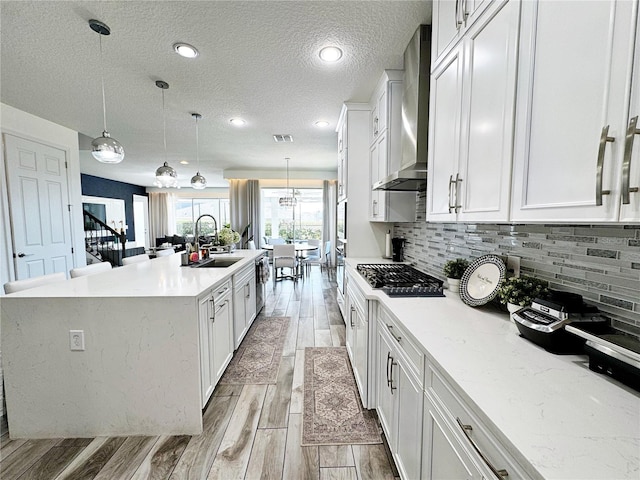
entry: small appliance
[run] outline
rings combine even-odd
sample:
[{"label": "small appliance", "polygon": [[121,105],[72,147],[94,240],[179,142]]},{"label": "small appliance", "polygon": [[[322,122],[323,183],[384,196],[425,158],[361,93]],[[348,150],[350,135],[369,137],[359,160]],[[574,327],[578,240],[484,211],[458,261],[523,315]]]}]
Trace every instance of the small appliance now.
[{"label": "small appliance", "polygon": [[608,320],[599,314],[597,307],[584,303],[581,295],[565,292],[551,291],[547,298],[536,298],[532,303],[531,307],[526,307],[516,311],[512,315],[521,336],[541,346],[552,353],[581,353],[584,344],[584,340],[565,331],[565,326],[569,324],[578,324],[583,328],[592,332],[603,331],[608,328]]},{"label": "small appliance", "polygon": [[393,261],[400,262],[404,261],[404,246],[406,242],[406,238],[396,237],[392,239],[392,249]]},{"label": "small appliance", "polygon": [[362,275],[372,288],[380,288],[389,296],[418,297],[444,297],[443,288],[443,282],[436,278],[422,272],[409,265],[403,264],[358,264],[356,268],[358,272]]}]

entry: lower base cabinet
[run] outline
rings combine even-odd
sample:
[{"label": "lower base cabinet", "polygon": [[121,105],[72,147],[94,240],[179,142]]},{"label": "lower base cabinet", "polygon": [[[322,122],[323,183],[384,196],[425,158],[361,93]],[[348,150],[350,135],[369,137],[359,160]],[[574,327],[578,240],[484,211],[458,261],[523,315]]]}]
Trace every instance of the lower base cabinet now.
[{"label": "lower base cabinet", "polygon": [[378,415],[399,472],[402,479],[415,479],[420,478],[421,467],[422,423],[418,420],[422,417],[423,403],[423,387],[419,380],[408,367],[409,360],[405,358],[401,345],[387,333],[385,322],[379,322],[378,326],[377,399],[377,407]]},{"label": "lower base cabinet", "polygon": [[254,267],[253,263],[233,276],[233,325],[234,349],[237,349],[257,315],[256,298],[256,285],[255,266]]},{"label": "lower base cabinet", "polygon": [[208,401],[216,385],[230,361],[234,352],[233,331],[232,302],[231,282],[227,282],[201,295],[198,300],[198,311],[200,351],[201,403],[203,409]]}]

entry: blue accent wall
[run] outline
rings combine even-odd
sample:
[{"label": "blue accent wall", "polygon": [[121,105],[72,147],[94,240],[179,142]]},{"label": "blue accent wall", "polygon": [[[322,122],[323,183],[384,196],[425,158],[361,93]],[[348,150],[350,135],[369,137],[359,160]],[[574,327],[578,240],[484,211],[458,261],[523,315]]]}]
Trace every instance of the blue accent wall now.
[{"label": "blue accent wall", "polygon": [[127,231],[127,241],[135,241],[135,230],[133,208],[133,195],[148,196],[145,187],[83,174],[81,174],[81,189],[83,195],[124,200],[126,223],[129,227]]}]

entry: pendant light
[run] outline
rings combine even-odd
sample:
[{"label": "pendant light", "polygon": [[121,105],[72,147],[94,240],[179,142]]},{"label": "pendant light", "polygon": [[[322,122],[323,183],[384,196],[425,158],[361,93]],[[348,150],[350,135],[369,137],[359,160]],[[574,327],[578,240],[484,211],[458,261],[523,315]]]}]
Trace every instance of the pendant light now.
[{"label": "pendant light", "polygon": [[200,174],[199,167],[199,144],[198,125],[198,121],[202,116],[197,113],[192,113],[192,117],[195,119],[196,129],[196,151],[197,167],[197,171],[196,175],[191,178],[191,186],[195,189],[199,190],[205,188],[207,183],[205,177]]},{"label": "pendant light", "polygon": [[164,164],[157,169],[155,173],[156,179],[156,184],[160,187],[177,187],[177,173],[175,169],[168,165],[167,158],[166,133],[166,125],[165,104],[164,91],[169,88],[168,83],[159,80],[154,83],[162,90],[163,129],[164,151],[165,160]]},{"label": "pendant light", "polygon": [[107,129],[105,92],[104,81],[104,73],[102,53],[102,36],[110,35],[110,28],[105,24],[95,19],[91,19],[88,24],[92,30],[100,35],[100,63],[102,92],[103,114],[103,125],[104,129],[101,137],[95,138],[92,142],[92,156],[101,163],[114,164],[120,163],[124,158],[124,149],[118,141],[111,137]]},{"label": "pendant light", "polygon": [[[292,207],[296,206],[297,202],[293,188],[291,196],[287,195],[279,198],[279,205],[282,207]],[[286,191],[288,194],[289,186],[289,162],[290,158],[286,157],[286,168],[287,182]]]}]

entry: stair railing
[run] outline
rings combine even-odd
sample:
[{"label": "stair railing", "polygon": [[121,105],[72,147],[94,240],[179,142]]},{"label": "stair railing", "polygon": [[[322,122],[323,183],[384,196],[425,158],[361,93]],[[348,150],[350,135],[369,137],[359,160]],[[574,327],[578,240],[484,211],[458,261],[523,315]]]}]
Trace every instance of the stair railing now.
[{"label": "stair railing", "polygon": [[[125,254],[126,234],[123,232],[119,232],[86,210],[83,210],[84,216],[85,249],[92,254],[98,253],[102,254],[105,250],[113,250],[114,245],[118,244],[122,254],[121,258],[125,258]],[[113,265],[113,258],[108,259]]]}]

